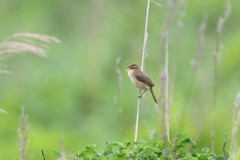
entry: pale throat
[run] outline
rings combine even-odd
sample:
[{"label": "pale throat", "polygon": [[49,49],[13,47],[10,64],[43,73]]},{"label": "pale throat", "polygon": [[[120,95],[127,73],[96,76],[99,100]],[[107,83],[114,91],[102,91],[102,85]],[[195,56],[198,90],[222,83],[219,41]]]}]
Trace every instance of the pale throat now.
[{"label": "pale throat", "polygon": [[133,82],[134,80],[133,72],[135,71],[128,69],[128,75],[133,83],[135,82]]}]

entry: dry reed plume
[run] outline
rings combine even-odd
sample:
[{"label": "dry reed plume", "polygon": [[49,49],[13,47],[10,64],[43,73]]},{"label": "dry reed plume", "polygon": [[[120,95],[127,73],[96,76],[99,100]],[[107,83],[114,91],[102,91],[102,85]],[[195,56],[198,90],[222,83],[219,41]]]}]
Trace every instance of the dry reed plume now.
[{"label": "dry reed plume", "polygon": [[60,40],[59,40],[55,37],[47,35],[31,33],[16,33],[6,39],[2,42],[0,44],[0,58],[3,56],[8,55],[21,54],[26,53],[30,53],[39,56],[44,57],[47,55],[50,43],[60,43]]},{"label": "dry reed plume", "polygon": [[1,64],[1,62],[13,55],[15,55],[29,53],[42,57],[46,57],[50,48],[50,44],[55,43],[60,43],[60,40],[59,40],[55,37],[47,35],[42,34],[30,33],[17,33],[10,36],[0,43],[0,74],[3,73],[10,73],[6,68],[8,67],[7,66],[3,64]]},{"label": "dry reed plume", "polygon": [[[50,48],[49,44],[54,43],[60,43],[60,40],[59,40],[55,37],[47,35],[31,33],[16,33],[5,39],[4,41],[0,42],[0,62],[13,55],[28,53],[30,53],[38,56],[43,57],[47,56],[49,48]],[[21,160],[25,160],[27,156],[28,132],[29,133],[28,115],[26,115],[24,107],[19,108],[21,112],[20,119],[20,126],[18,130],[19,146],[19,159]],[[0,63],[0,73],[9,73],[9,71],[5,69],[6,67],[7,66]],[[6,111],[1,108],[0,109],[0,113],[7,113]]]}]

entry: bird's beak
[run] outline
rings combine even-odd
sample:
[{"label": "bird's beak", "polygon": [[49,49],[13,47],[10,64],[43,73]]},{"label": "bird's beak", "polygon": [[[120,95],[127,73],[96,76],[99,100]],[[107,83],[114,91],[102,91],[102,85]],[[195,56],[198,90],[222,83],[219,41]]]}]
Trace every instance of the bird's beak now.
[{"label": "bird's beak", "polygon": [[127,72],[129,71],[129,66],[126,67],[128,68],[124,71]]}]

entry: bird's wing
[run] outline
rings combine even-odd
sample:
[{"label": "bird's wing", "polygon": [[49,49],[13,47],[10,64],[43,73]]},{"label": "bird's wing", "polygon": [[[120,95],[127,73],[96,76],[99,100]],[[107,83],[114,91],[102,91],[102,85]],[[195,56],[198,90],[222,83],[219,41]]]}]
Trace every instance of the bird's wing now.
[{"label": "bird's wing", "polygon": [[136,74],[136,78],[137,80],[142,82],[143,83],[148,85],[152,87],[153,86],[155,85],[153,83],[150,79],[150,78],[145,75],[141,72],[137,72]]}]

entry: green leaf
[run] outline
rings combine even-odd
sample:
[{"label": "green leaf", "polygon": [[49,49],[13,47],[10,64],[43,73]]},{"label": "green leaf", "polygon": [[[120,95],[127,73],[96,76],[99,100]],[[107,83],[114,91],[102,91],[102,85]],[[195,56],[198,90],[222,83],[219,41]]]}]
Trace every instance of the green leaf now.
[{"label": "green leaf", "polygon": [[187,145],[191,145],[193,147],[197,146],[196,145],[196,143],[192,140],[190,138],[186,138],[178,142],[178,147],[183,147]]},{"label": "green leaf", "polygon": [[119,142],[112,142],[107,146],[114,147],[123,147],[123,143]]},{"label": "green leaf", "polygon": [[204,153],[208,153],[209,152],[209,148],[205,147],[204,148],[200,150]]},{"label": "green leaf", "polygon": [[55,149],[53,149],[53,152],[56,157],[61,157],[61,152],[59,150]]},{"label": "green leaf", "polygon": [[109,147],[106,147],[103,154],[106,156],[113,153],[112,151],[112,147],[108,146]]}]

